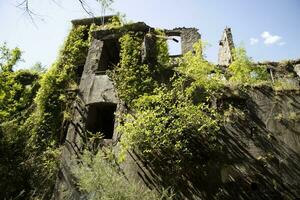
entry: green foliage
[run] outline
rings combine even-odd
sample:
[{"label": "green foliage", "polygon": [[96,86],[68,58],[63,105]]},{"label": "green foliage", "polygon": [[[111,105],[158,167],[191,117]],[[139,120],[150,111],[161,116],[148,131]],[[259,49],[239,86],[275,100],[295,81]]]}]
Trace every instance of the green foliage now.
[{"label": "green foliage", "polygon": [[254,66],[252,61],[246,54],[246,50],[243,48],[236,48],[234,51],[234,60],[231,64],[228,69],[232,74],[230,81],[237,84],[258,84],[270,80],[269,75],[264,67],[260,66]]},{"label": "green foliage", "polygon": [[58,131],[60,128],[63,118],[62,112],[66,109],[67,99],[67,89],[71,87],[75,84],[76,86],[76,75],[75,71],[78,66],[85,62],[89,44],[87,36],[88,36],[88,27],[84,26],[79,26],[72,29],[66,41],[63,49],[60,53],[59,59],[42,77],[41,82],[40,80],[41,87],[37,94],[35,101],[37,105],[37,121],[35,122],[37,126],[36,133],[40,139],[44,137],[48,139],[51,138],[58,142],[59,138]]},{"label": "green foliage", "polygon": [[152,76],[151,70],[150,70],[148,65],[144,64],[141,64],[141,51],[142,39],[139,35],[132,33],[128,33],[120,38],[121,48],[120,58],[121,57],[120,63],[117,67],[115,71],[114,78],[118,92],[119,97],[129,104],[134,99],[138,98],[139,96],[152,91],[155,86],[155,82]]},{"label": "green foliage", "polygon": [[[143,159],[161,165],[159,168],[166,169],[166,174],[173,175],[174,181],[180,175],[186,172],[187,166],[194,165],[196,169],[192,173],[205,173],[205,169],[215,153],[219,153],[222,147],[218,141],[223,123],[219,113],[212,106],[212,101],[224,88],[228,82],[220,70],[214,65],[205,60],[202,55],[204,46],[199,40],[194,46],[194,52],[189,52],[179,59],[178,67],[172,72],[173,78],[162,84],[161,78],[167,70],[173,70],[168,64],[169,60],[167,44],[162,31],[158,30],[147,35],[156,39],[154,67],[150,64],[142,64],[142,45],[144,33],[136,33],[128,32],[120,38],[121,49],[120,56],[120,62],[112,74],[115,82],[119,97],[130,106],[130,113],[119,118],[120,124],[118,131],[122,134],[121,143],[123,156],[129,151],[133,150],[141,155]],[[41,65],[37,64],[31,71],[22,70],[13,72],[13,67],[21,58],[21,51],[17,48],[9,50],[4,43],[0,48],[0,156],[6,158],[0,160],[0,177],[9,181],[0,181],[0,190],[5,192],[3,198],[15,197],[21,192],[24,198],[31,196],[35,199],[47,199],[51,198],[58,167],[59,147],[63,121],[71,119],[68,110],[75,95],[68,93],[68,89],[76,87],[76,68],[84,63],[87,55],[89,44],[89,33],[99,27],[76,26],[71,31],[56,63],[45,73]],[[72,171],[78,179],[79,188],[86,193],[88,199],[167,199],[167,196],[159,197],[151,191],[143,190],[135,183],[129,183],[116,167],[116,163],[111,152],[104,150],[95,155],[86,151]],[[253,65],[245,50],[241,48],[235,50],[235,59],[228,69],[231,74],[229,82],[239,85],[258,84],[268,80],[269,78],[265,68]],[[228,110],[224,112],[225,122],[233,121],[234,117],[245,118],[243,111],[230,106]],[[101,136],[95,134],[88,142],[92,143],[89,149],[95,151],[98,147],[97,141],[101,140]],[[101,28],[119,28],[122,24],[120,18],[113,18],[111,23]],[[101,1],[104,7],[108,7],[112,1]],[[291,118],[295,119],[299,115],[293,114]],[[203,94],[205,98],[199,98]],[[195,102],[195,98],[201,99]]]},{"label": "green foliage", "polygon": [[12,198],[18,196],[23,198],[48,199],[51,197],[58,166],[58,158],[60,151],[58,147],[60,136],[63,117],[63,113],[71,102],[68,102],[70,96],[66,90],[76,84],[76,67],[84,63],[87,53],[89,44],[88,37],[89,27],[83,26],[78,26],[72,30],[66,42],[57,62],[52,66],[50,70],[44,73],[41,64],[37,64],[32,70],[26,70],[12,71],[13,66],[21,59],[21,51],[17,48],[10,50],[5,45],[1,47],[0,96],[0,136],[1,156],[6,158],[0,162],[1,176],[7,180],[0,180],[1,191],[7,191],[0,198]]},{"label": "green foliage", "polygon": [[143,189],[138,183],[128,181],[121,172],[118,171],[116,163],[109,158],[111,154],[109,149],[100,150],[96,155],[86,150],[78,163],[73,165],[73,169],[72,170],[74,174],[78,179],[78,185],[80,190],[86,194],[86,198],[92,200],[134,200],[138,199],[143,200],[168,199],[173,199],[165,194],[160,197],[153,191],[147,189]]},{"label": "green foliage", "polygon": [[155,53],[157,58],[157,62],[160,67],[157,68],[162,68],[166,67],[165,65],[169,62],[168,47],[168,45],[165,38],[166,36],[162,30],[156,29],[154,33],[160,37],[156,37],[156,43],[155,47],[156,49]]},{"label": "green foliage", "polygon": [[[161,76],[162,72],[166,69],[166,65],[169,60],[168,53],[168,49],[167,45],[166,40],[161,37],[157,37],[155,41],[156,42],[156,46],[155,52],[156,62],[155,66],[150,66],[147,64],[142,64],[141,60],[142,54],[142,50],[141,48],[144,34],[140,33],[135,33],[129,32],[120,38],[121,47],[121,51],[120,55],[121,59],[119,64],[114,71],[113,78],[116,84],[118,90],[118,94],[120,98],[126,102],[127,104],[131,104],[132,101],[145,94],[149,94],[159,85],[157,75]],[[164,34],[160,31],[156,29],[155,34],[161,36]]]},{"label": "green foliage", "polygon": [[0,46],[0,71],[12,71],[12,69],[21,59],[21,55],[22,53],[20,49],[18,48],[17,47],[11,50],[8,48],[6,43],[5,43]]},{"label": "green foliage", "polygon": [[194,44],[194,52],[189,52],[184,55],[179,61],[179,66],[177,69],[178,71],[186,76],[190,77],[193,81],[190,88],[190,93],[192,93],[199,87],[204,89],[210,95],[214,95],[217,91],[221,89],[225,81],[225,79],[218,68],[214,65],[205,60],[202,55],[203,49],[205,48],[205,44],[200,40]]},{"label": "green foliage", "polygon": [[35,72],[28,70],[11,71],[12,69],[17,62],[17,61],[21,59],[21,51],[17,48],[10,50],[5,45],[1,47],[0,58],[1,56],[0,85],[0,165],[0,192],[1,190],[0,199],[14,198],[19,195],[19,197],[25,197],[25,191],[28,190],[29,186],[28,180],[30,176],[24,163],[26,159],[26,152],[24,151],[28,137],[27,133],[22,132],[20,128],[25,121],[30,115],[34,109],[33,100],[39,87],[38,81],[40,76]]},{"label": "green foliage", "polygon": [[61,126],[64,119],[64,113],[68,108],[71,101],[75,94],[69,94],[67,89],[76,86],[76,68],[84,63],[86,58],[89,44],[88,35],[89,37],[89,27],[85,26],[76,26],[71,31],[60,54],[58,59],[46,73],[42,75],[40,82],[40,87],[35,98],[36,108],[34,113],[27,119],[26,123],[22,126],[22,130],[29,133],[30,137],[26,149],[29,158],[26,164],[33,170],[31,174],[31,185],[34,191],[34,198],[47,199],[51,198],[51,193],[54,186],[58,165],[58,159],[59,151],[58,147],[62,131]]},{"label": "green foliage", "polygon": [[131,114],[127,114],[124,118],[125,123],[118,128],[119,131],[123,133],[121,143],[124,151],[136,149],[142,153],[146,158],[150,157],[154,154],[160,157],[164,157],[165,154],[169,156],[163,160],[177,165],[184,160],[189,160],[194,156],[193,147],[194,141],[200,139],[203,143],[201,148],[205,148],[209,151],[214,151],[216,147],[216,141],[217,133],[219,129],[217,113],[206,105],[204,104],[194,105],[190,100],[186,98],[186,93],[179,88],[174,88],[170,91],[165,88],[157,88],[154,95],[145,95],[136,100],[134,107],[135,112]]},{"label": "green foliage", "polygon": [[37,82],[39,77],[37,73],[26,70],[20,70],[15,72],[5,71],[0,72],[0,123],[16,117],[19,117],[21,112],[23,111],[31,105],[34,97],[39,86]]}]

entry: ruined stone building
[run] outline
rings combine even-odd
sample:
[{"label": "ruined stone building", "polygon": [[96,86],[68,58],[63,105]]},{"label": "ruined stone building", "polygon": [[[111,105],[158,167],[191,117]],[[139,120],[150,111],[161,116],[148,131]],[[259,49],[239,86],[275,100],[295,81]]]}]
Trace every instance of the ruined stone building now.
[{"label": "ruined stone building", "polygon": [[[214,187],[222,185],[225,191],[217,191],[231,199],[281,199],[286,195],[290,200],[300,195],[300,126],[296,122],[277,119],[271,116],[287,116],[291,113],[298,113],[300,106],[300,91],[277,93],[265,88],[253,88],[249,90],[248,96],[241,96],[230,91],[221,100],[221,104],[230,103],[247,108],[250,117],[243,122],[229,123],[224,130],[227,134],[225,138],[229,148],[224,150],[229,157],[221,160],[219,165],[212,165],[211,170],[205,179],[206,183],[198,183],[197,178],[191,177],[187,178],[186,183],[176,191],[183,199],[208,199],[210,192],[215,192]],[[110,69],[119,62],[120,46],[118,40],[124,28],[113,30],[100,30],[93,32],[93,37],[80,80],[78,97],[74,104],[74,112],[72,121],[68,128],[62,155],[60,169],[56,185],[55,199],[62,199],[65,191],[71,192],[73,199],[80,199],[81,195],[77,188],[70,171],[71,157],[77,154],[81,151],[82,140],[86,140],[85,135],[86,130],[93,133],[101,131],[105,134],[105,143],[117,146],[120,135],[115,131],[117,124],[114,113],[125,109],[122,103],[118,98],[112,80],[105,74],[106,70]],[[133,154],[129,154],[129,157],[122,168],[127,177],[141,182],[146,186],[153,189],[156,185],[163,184],[164,180],[158,179],[159,175],[155,174]],[[192,50],[192,45],[201,38],[196,28],[177,28],[172,30],[164,30],[168,37],[176,36],[181,38],[182,54]],[[221,38],[218,65],[228,66],[233,60],[233,53],[234,45],[230,28],[226,28]],[[145,35],[154,28],[140,22],[127,26],[127,31],[144,32],[143,55],[142,61],[148,63],[153,62],[152,53],[153,49],[152,40]],[[73,20],[73,26],[82,24],[99,23],[96,19]],[[274,68],[279,63],[264,63],[274,69],[275,76],[280,76],[281,72]],[[291,68],[300,63],[296,61],[291,64]],[[203,190],[207,191],[207,195],[203,197]],[[106,21],[110,18],[106,17]]]},{"label": "ruined stone building", "polygon": [[220,48],[219,49],[218,60],[218,64],[222,66],[228,66],[232,63],[234,55],[233,57],[233,55],[234,45],[232,36],[231,29],[226,27],[224,31],[221,39],[219,43]]}]

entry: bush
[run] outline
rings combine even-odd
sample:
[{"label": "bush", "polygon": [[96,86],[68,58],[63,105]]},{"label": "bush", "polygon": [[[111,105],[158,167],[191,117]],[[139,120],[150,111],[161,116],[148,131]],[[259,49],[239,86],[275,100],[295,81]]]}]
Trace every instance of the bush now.
[{"label": "bush", "polygon": [[188,160],[194,157],[195,140],[201,140],[202,149],[206,149],[208,152],[216,150],[216,141],[219,129],[218,120],[218,116],[215,111],[204,104],[194,105],[186,96],[185,92],[176,87],[170,91],[165,88],[158,88],[153,95],[145,95],[135,101],[134,109],[135,113],[129,114],[123,117],[124,124],[119,126],[118,129],[122,134],[121,143],[124,155],[127,150],[137,150],[146,158],[150,158],[154,155],[160,157],[169,156],[164,158],[166,163],[173,163],[175,166],[184,160]]},{"label": "bush", "polygon": [[80,190],[85,195],[87,199],[92,200],[135,200],[140,199],[138,200],[172,199],[172,197],[168,196],[165,191],[163,195],[159,195],[155,192],[148,189],[143,188],[137,183],[133,182],[129,182],[126,178],[121,172],[117,170],[116,166],[112,160],[110,162],[108,159],[110,150],[106,149],[107,150],[100,151],[96,154],[86,151],[83,153],[82,158],[78,160],[78,164],[74,164],[72,171],[75,176],[78,180],[78,185]]},{"label": "bush", "polygon": [[269,74],[267,72],[265,67],[260,66],[256,66],[251,63],[253,63],[251,59],[247,56],[246,51],[244,48],[236,48],[234,51],[234,60],[231,64],[228,69],[232,76],[230,78],[230,82],[241,85],[252,84],[259,84],[270,80]]}]

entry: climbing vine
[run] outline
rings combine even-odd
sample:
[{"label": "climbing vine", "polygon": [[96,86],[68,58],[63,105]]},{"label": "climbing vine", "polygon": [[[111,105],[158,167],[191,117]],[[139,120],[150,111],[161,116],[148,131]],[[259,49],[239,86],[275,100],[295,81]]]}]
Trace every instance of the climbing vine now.
[{"label": "climbing vine", "polygon": [[270,79],[269,75],[267,72],[265,67],[253,65],[253,61],[247,56],[246,51],[244,48],[236,48],[234,51],[234,60],[231,64],[228,69],[232,76],[230,77],[229,81],[238,84],[242,85],[251,84],[258,84],[266,82]]}]

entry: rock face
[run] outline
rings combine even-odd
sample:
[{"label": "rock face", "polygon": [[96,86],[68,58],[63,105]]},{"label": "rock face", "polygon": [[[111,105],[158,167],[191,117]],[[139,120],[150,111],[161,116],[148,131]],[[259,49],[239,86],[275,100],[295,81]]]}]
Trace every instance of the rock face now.
[{"label": "rock face", "polygon": [[226,27],[223,33],[222,37],[219,43],[219,49],[218,60],[218,64],[221,66],[229,66],[232,62],[234,58],[233,57],[234,44],[232,36],[231,29]]},{"label": "rock face", "polygon": [[[215,162],[208,164],[210,168],[205,177],[187,173],[182,175],[181,184],[175,191],[178,199],[212,199],[216,196],[220,199],[283,199],[283,195],[287,199],[295,199],[300,197],[300,128],[299,121],[300,95],[299,91],[283,91],[279,93],[267,87],[250,88],[246,94],[237,94],[230,90],[216,105],[220,107],[231,104],[243,110],[241,116],[237,113],[229,119],[220,136],[220,142],[227,144],[221,157],[214,158]],[[125,109],[116,92],[113,81],[106,75],[106,70],[112,69],[119,61],[120,46],[118,40],[123,31],[144,32],[143,54],[141,60],[146,63],[156,62],[152,56],[154,38],[149,37],[150,27],[143,23],[129,24],[125,29],[103,30],[93,32],[93,38],[80,81],[78,97],[74,103],[73,119],[68,129],[61,158],[61,162],[54,195],[54,199],[64,199],[67,192],[71,199],[84,199],[83,195],[78,191],[74,178],[69,169],[73,165],[72,158],[81,154],[83,142],[87,139],[88,133],[95,133],[99,131],[104,133],[105,143],[111,144],[117,152],[119,136],[115,129],[118,125],[113,116],[116,111],[123,112]],[[154,169],[150,163],[146,163],[133,152],[128,152],[127,159],[121,167],[128,178],[138,181],[146,187],[153,189],[163,186],[167,186],[170,181],[163,171]],[[180,36],[182,40],[182,52],[185,53],[191,50],[194,43],[200,39],[200,35],[195,28],[178,28],[171,30],[164,30],[167,36]],[[234,47],[230,28],[226,28],[220,43],[219,64],[227,67],[233,60],[232,51]],[[88,20],[75,20],[76,25],[91,23],[96,21],[88,18]],[[292,63],[293,69],[298,74],[299,63]],[[281,71],[274,71],[276,76],[280,78]],[[265,65],[275,65],[271,63]]]}]

